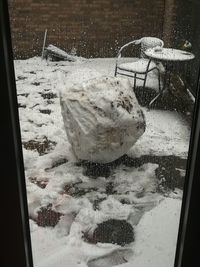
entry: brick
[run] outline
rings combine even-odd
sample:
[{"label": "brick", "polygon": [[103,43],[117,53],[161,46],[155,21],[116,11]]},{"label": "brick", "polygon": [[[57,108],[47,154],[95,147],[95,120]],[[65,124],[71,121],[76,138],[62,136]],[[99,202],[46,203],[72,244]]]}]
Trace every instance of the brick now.
[{"label": "brick", "polygon": [[[143,36],[162,36],[163,31],[164,13],[164,6],[165,0],[152,0],[150,1],[144,0],[72,0],[14,0],[9,2],[12,38],[15,49],[14,54],[16,58],[20,57],[24,58],[35,55],[40,55],[43,41],[44,32],[46,28],[48,29],[47,44],[55,44],[62,48],[70,49],[75,46],[79,55],[86,57],[106,57],[115,56],[120,43],[120,46],[133,38],[139,38]],[[37,39],[37,43],[33,42]]]}]

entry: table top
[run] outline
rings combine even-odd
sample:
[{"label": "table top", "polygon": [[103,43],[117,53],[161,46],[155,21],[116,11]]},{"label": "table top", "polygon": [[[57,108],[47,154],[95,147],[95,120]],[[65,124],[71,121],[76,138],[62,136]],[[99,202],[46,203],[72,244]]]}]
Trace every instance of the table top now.
[{"label": "table top", "polygon": [[155,48],[151,48],[147,49],[144,53],[147,54],[145,55],[151,58],[166,61],[187,61],[191,60],[195,58],[194,54],[191,53],[183,50],[180,50],[172,48],[167,48],[153,47]]}]

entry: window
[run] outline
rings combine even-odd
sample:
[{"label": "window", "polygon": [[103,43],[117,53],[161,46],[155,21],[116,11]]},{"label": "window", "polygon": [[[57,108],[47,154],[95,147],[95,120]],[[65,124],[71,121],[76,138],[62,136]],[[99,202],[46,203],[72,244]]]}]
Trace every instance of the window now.
[{"label": "window", "polygon": [[[7,239],[10,245],[15,244],[15,248],[18,252],[18,257],[6,257],[5,266],[13,261],[20,262],[20,266],[88,266],[155,266],[160,264],[167,266],[191,266],[196,259],[197,219],[196,215],[198,182],[199,172],[197,162],[198,154],[199,120],[198,81],[199,56],[196,48],[192,50],[199,33],[194,31],[194,23],[188,24],[192,27],[187,35],[180,21],[180,16],[178,6],[163,4],[164,0],[148,3],[148,8],[154,7],[151,16],[146,14],[147,5],[142,8],[142,0],[138,9],[141,15],[132,20],[132,13],[137,5],[134,1],[126,1],[123,6],[121,1],[87,1],[83,4],[70,1],[65,8],[66,2],[29,1],[28,4],[22,1],[9,2],[11,26],[10,35],[6,1],[1,1],[1,52],[3,64],[1,66],[1,80],[6,106],[1,113],[7,118],[4,162],[10,162],[10,168],[6,167],[5,172],[10,179],[5,179],[4,190],[10,188],[11,193],[6,191],[6,197],[13,200],[8,212],[7,201],[5,206]],[[66,35],[66,28],[62,28],[65,19],[71,32]],[[65,18],[62,12],[71,9],[74,13],[67,12]],[[140,17],[145,17],[144,24],[140,24]],[[154,23],[156,17],[164,23]],[[86,11],[87,7],[92,12],[89,17]],[[122,57],[114,58],[118,51]],[[192,22],[196,15],[191,12]],[[16,58],[13,63],[12,50]],[[133,32],[137,25],[139,32]],[[47,25],[38,23],[40,19]],[[191,73],[195,75],[191,83]],[[110,35],[114,28],[116,34]],[[193,253],[191,258],[187,257],[189,253]],[[152,20],[152,28],[148,26]],[[46,29],[51,21],[50,29]],[[131,44],[122,46],[133,40]],[[190,8],[194,11],[192,2]],[[11,35],[13,45],[11,49]],[[161,40],[160,44],[154,43]]]}]

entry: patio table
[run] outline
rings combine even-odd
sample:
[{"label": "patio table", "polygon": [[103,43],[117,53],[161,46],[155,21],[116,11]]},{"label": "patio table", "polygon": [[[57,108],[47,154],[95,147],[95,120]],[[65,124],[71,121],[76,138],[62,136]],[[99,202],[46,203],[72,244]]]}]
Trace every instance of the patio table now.
[{"label": "patio table", "polygon": [[170,81],[173,68],[176,63],[186,62],[191,60],[195,58],[194,54],[191,53],[183,50],[180,50],[172,48],[167,48],[153,47],[155,48],[151,48],[147,49],[144,53],[150,60],[154,60],[162,62],[165,67],[165,71],[163,87],[159,92],[151,101],[149,105],[150,106],[161,96],[166,89],[169,89]]}]

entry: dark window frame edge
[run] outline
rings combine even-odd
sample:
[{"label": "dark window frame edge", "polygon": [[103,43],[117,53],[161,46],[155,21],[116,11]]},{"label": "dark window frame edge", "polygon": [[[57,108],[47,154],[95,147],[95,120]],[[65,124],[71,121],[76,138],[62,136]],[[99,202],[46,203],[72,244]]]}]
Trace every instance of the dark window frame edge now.
[{"label": "dark window frame edge", "polygon": [[[30,230],[28,220],[28,210],[26,198],[26,191],[23,160],[19,122],[18,110],[17,103],[16,88],[11,40],[9,20],[8,5],[7,0],[0,0],[0,41],[3,49],[0,52],[1,58],[3,62],[2,69],[5,68],[5,74],[2,78],[3,89],[3,95],[7,96],[7,100],[9,104],[5,111],[9,112],[9,120],[7,124],[5,124],[11,132],[7,137],[6,141],[11,143],[9,151],[2,151],[6,153],[14,153],[14,159],[11,163],[13,169],[11,174],[15,173],[17,180],[15,185],[18,197],[12,199],[14,208],[18,209],[20,219],[16,225],[16,221],[13,221],[13,225],[18,233],[22,236],[20,240],[15,242],[15,237],[9,239],[6,241],[12,242],[11,251],[8,251],[7,245],[4,254],[6,261],[6,266],[13,266],[8,264],[10,262],[15,263],[15,266],[26,267],[32,267],[33,265],[30,234]],[[198,210],[199,196],[198,192],[200,176],[200,167],[197,163],[200,158],[200,96],[198,93],[196,99],[193,117],[193,121],[191,134],[189,154],[187,164],[186,178],[182,203],[181,215],[178,238],[175,261],[175,267],[196,267],[195,263],[198,261],[198,253],[199,227]],[[13,257],[16,247],[14,246],[21,246],[17,248],[18,255]],[[198,80],[198,92],[200,88],[200,74]],[[4,186],[10,185],[11,184],[6,182]]]}]

